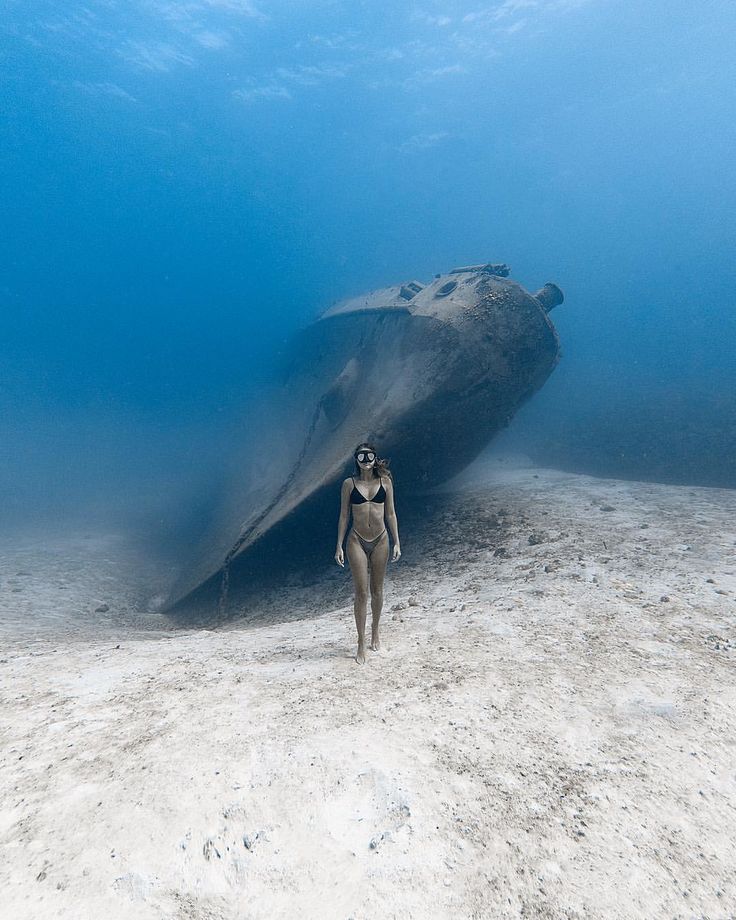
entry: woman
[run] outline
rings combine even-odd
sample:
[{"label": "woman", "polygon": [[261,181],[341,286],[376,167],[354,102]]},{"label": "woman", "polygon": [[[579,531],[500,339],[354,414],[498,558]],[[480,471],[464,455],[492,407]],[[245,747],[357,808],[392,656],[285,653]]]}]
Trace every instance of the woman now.
[{"label": "woman", "polygon": [[392,479],[386,461],[378,458],[376,450],[371,444],[361,443],[355,451],[355,475],[344,479],[341,490],[341,504],[335,560],[340,566],[344,566],[343,544],[351,507],[353,515],[353,525],[347,538],[346,549],[355,588],[354,609],[358,638],[356,661],[360,664],[365,663],[365,630],[369,582],[371,599],[372,625],[371,651],[380,649],[379,624],[383,600],[383,583],[389,555],[389,539],[384,516],[394,542],[392,561],[398,560],[401,555]]}]

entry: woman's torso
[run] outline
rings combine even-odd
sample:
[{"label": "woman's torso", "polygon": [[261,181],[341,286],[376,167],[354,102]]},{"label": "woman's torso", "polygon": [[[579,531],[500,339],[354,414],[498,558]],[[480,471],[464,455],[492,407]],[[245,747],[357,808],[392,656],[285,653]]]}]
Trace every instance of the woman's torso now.
[{"label": "woman's torso", "polygon": [[353,519],[353,526],[360,535],[369,539],[380,534],[384,528],[384,514],[386,493],[382,477],[367,482],[351,476],[352,486],[350,497]]}]

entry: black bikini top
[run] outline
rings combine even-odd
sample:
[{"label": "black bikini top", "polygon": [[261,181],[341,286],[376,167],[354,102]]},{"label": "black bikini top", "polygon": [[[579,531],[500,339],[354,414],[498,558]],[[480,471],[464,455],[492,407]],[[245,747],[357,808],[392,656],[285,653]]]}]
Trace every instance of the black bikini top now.
[{"label": "black bikini top", "polygon": [[384,503],[385,499],[386,493],[381,480],[381,484],[373,499],[368,499],[357,490],[353,477],[350,478],[353,479],[353,489],[350,496],[351,504],[366,503],[366,502],[377,503]]}]

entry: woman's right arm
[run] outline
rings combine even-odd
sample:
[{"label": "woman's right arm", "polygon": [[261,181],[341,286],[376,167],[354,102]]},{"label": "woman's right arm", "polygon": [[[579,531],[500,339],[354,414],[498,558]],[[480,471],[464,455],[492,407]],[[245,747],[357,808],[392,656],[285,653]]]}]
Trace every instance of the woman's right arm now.
[{"label": "woman's right arm", "polygon": [[350,509],[349,499],[350,489],[350,480],[346,479],[342,484],[341,495],[341,504],[338,524],[337,545],[335,556],[337,563],[342,566],[344,565],[343,543],[347,529]]}]

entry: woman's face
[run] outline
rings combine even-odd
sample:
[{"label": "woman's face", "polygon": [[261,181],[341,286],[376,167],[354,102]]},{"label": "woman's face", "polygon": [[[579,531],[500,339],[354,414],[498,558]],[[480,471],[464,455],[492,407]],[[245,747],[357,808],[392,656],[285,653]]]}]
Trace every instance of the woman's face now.
[{"label": "woman's face", "polygon": [[367,448],[363,448],[355,452],[355,458],[360,469],[370,470],[375,464],[376,457],[375,452]]}]

